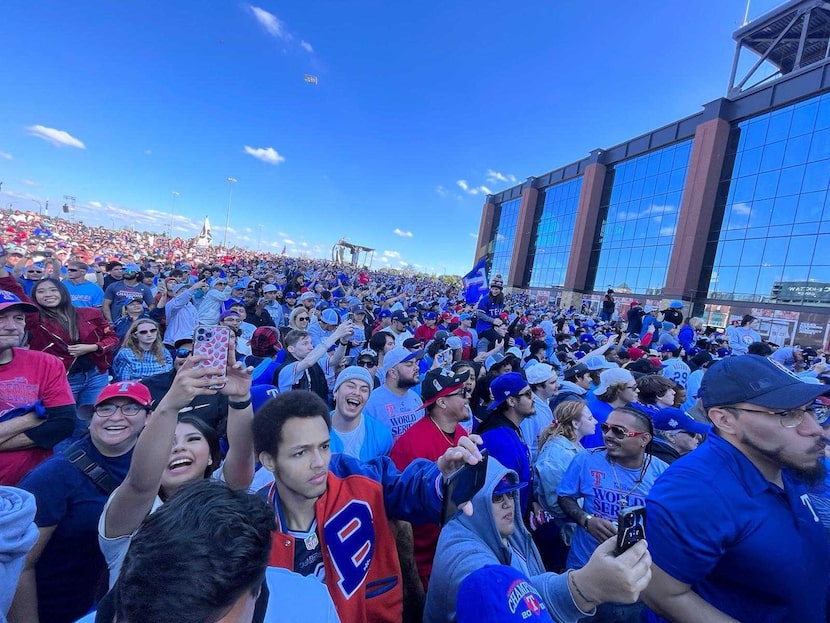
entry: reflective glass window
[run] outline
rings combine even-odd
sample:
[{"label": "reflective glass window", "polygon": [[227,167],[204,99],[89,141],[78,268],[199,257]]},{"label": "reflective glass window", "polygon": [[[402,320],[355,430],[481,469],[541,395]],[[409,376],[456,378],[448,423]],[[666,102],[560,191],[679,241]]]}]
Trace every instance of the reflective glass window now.
[{"label": "reflective glass window", "polygon": [[[591,264],[596,266],[595,273],[589,277],[588,288],[596,290],[604,290],[609,287],[622,291],[628,290],[639,293],[658,293],[664,286],[677,225],[681,199],[691,152],[691,139],[609,166],[606,175],[605,199],[600,207],[600,227],[594,242]],[[751,173],[756,176],[761,156],[759,152],[757,161]],[[747,194],[754,190],[755,180],[753,176],[752,189]]]},{"label": "reflective glass window", "polygon": [[762,302],[774,300],[780,284],[811,281],[819,285],[830,285],[830,199],[830,93],[737,123],[732,129],[738,138],[730,143],[738,147],[734,160],[727,163],[722,174],[722,184],[728,184],[728,190],[720,193],[721,203],[717,208],[723,215],[712,265],[708,293],[710,297]]},{"label": "reflective glass window", "polygon": [[511,263],[514,240],[516,233],[521,199],[517,198],[501,204],[498,223],[494,232],[492,252],[492,261],[490,275],[500,274],[507,280]]},{"label": "reflective glass window", "polygon": [[[582,185],[582,178],[580,177],[545,188],[534,229],[535,233],[530,246],[527,265],[531,267],[528,280],[528,287],[554,287],[563,285],[570,255],[578,206]],[[609,232],[610,237],[620,237],[623,231],[615,229]],[[630,193],[631,182],[626,184]]]}]

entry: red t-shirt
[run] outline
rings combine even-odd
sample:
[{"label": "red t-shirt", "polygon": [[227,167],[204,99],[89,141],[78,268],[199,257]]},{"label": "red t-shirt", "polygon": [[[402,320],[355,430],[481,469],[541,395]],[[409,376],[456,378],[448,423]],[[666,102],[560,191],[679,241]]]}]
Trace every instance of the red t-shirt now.
[{"label": "red t-shirt", "polygon": [[[45,408],[74,405],[74,399],[66,377],[66,372],[62,363],[58,358],[41,352],[14,348],[12,361],[0,366],[0,417],[10,410],[20,407],[33,405],[39,399]],[[18,450],[0,451],[0,485],[16,485],[24,475],[46,458],[52,454],[51,449],[34,447]]]},{"label": "red t-shirt", "polygon": [[[391,458],[399,470],[404,470],[415,458],[424,458],[434,461],[444,454],[448,448],[457,446],[459,440],[467,434],[461,426],[457,424],[453,436],[445,434],[428,415],[425,415],[397,439],[390,453]],[[426,591],[429,580],[436,548],[441,528],[433,523],[424,525],[413,525],[414,556],[419,575]]]},{"label": "red t-shirt", "polygon": [[454,335],[461,338],[462,344],[462,360],[467,361],[471,361],[473,358],[472,345],[473,347],[473,334],[459,327],[455,329],[452,333]]}]

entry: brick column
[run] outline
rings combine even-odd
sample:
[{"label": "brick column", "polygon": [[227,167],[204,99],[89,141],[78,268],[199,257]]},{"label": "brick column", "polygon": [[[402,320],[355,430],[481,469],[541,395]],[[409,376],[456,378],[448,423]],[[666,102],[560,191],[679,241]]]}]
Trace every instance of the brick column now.
[{"label": "brick column", "polygon": [[663,297],[689,300],[706,294],[697,292],[721,174],[731,127],[729,122],[720,118],[713,118],[697,126],[679,212],[677,227]]},{"label": "brick column", "polygon": [[599,225],[599,212],[605,180],[607,167],[599,162],[595,162],[586,166],[580,195],[568,265],[563,286],[565,291],[585,292],[588,273],[588,266],[591,254],[591,250],[596,230]]},{"label": "brick column", "polygon": [[523,278],[527,261],[527,256],[529,248],[538,196],[538,190],[532,187],[529,180],[522,191],[516,233],[514,239],[509,273],[506,277],[505,285],[514,288],[523,288]]},{"label": "brick column", "polygon": [[492,250],[488,247],[494,223],[494,216],[496,207],[492,196],[488,196],[486,202],[483,207],[482,212],[475,256],[473,260],[473,265]]}]

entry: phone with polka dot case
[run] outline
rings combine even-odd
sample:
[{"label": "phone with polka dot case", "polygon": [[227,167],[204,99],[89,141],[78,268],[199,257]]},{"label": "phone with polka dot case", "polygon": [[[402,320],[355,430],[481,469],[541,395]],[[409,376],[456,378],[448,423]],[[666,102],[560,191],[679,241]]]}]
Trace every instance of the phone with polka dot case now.
[{"label": "phone with polka dot case", "polygon": [[196,365],[202,367],[210,367],[224,369],[227,367],[228,355],[228,348],[230,340],[230,328],[226,326],[200,326],[195,329],[194,336],[193,355],[202,355],[208,358],[204,361]]}]

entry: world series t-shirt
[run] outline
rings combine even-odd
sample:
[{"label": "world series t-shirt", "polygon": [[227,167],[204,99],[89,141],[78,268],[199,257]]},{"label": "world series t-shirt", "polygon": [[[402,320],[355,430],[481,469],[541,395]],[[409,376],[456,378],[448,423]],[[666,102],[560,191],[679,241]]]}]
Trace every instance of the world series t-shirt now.
[{"label": "world series t-shirt", "polygon": [[383,386],[373,391],[364,409],[364,414],[374,418],[389,427],[393,440],[396,440],[414,424],[418,421],[423,414],[423,400],[413,391],[408,389],[403,396],[396,395],[385,386]]},{"label": "world series t-shirt", "polygon": [[[637,483],[641,476],[642,468],[629,469],[617,464],[612,464],[606,459],[606,450],[597,450],[577,454],[565,472],[557,492],[559,496],[583,498],[583,511],[615,523],[622,508],[645,505],[645,496],[650,490],[657,478],[668,468],[667,464],[659,459],[652,457],[641,482]],[[568,568],[581,568],[586,564],[599,543],[587,530],[577,530],[574,534],[571,548],[567,561]]]}]

